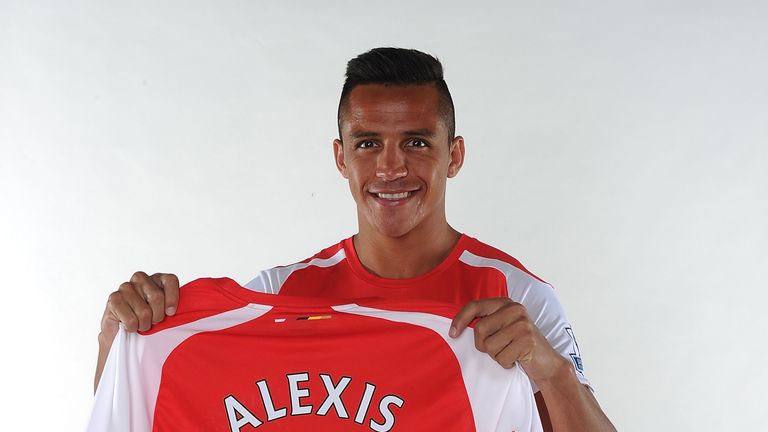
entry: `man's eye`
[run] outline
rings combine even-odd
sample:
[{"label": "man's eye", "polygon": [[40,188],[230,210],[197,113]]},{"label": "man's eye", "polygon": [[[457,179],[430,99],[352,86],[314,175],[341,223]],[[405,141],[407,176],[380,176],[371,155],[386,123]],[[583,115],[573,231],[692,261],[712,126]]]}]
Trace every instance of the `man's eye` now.
[{"label": "man's eye", "polygon": [[428,147],[428,143],[425,141],[421,139],[412,139],[409,143],[410,146],[415,147]]},{"label": "man's eye", "polygon": [[357,144],[357,148],[371,148],[375,146],[375,142],[373,141],[368,140],[360,142]]}]

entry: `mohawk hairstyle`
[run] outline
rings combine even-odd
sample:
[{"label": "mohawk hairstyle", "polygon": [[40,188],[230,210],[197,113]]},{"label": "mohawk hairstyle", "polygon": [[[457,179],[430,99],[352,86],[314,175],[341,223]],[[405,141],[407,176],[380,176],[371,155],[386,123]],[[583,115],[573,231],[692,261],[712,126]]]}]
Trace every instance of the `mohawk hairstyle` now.
[{"label": "mohawk hairstyle", "polygon": [[440,102],[439,111],[449,132],[449,139],[453,140],[455,132],[455,115],[453,102],[446,83],[443,78],[443,66],[437,58],[417,50],[400,48],[383,47],[375,48],[352,59],[347,63],[346,78],[341,95],[337,115],[337,119],[339,130],[339,135],[341,139],[341,117],[351,92],[356,86],[366,84],[401,85],[424,85],[433,84],[438,91]]}]

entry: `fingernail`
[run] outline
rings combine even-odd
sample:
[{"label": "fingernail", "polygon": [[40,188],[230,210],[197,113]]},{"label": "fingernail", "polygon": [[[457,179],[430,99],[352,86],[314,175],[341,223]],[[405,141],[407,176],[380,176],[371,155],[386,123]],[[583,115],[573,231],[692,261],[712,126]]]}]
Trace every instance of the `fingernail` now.
[{"label": "fingernail", "polygon": [[174,315],[176,311],[176,308],[174,307],[167,307],[166,310],[166,314],[169,315]]},{"label": "fingernail", "polygon": [[449,336],[453,338],[455,338],[457,335],[457,329],[455,327],[451,327],[449,331]]}]

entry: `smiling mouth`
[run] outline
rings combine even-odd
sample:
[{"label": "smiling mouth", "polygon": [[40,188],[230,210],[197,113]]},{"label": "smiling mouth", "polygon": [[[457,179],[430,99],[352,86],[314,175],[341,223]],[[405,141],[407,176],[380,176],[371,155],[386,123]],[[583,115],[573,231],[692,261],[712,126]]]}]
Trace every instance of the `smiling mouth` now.
[{"label": "smiling mouth", "polygon": [[397,200],[404,199],[412,195],[415,192],[411,192],[407,191],[406,192],[392,193],[376,193],[375,195],[382,199],[389,200]]}]

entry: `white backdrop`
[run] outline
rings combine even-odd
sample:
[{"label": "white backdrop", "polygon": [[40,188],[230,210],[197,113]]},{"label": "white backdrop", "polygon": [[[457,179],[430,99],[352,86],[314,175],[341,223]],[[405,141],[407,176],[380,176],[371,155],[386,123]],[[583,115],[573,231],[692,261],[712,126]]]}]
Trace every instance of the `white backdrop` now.
[{"label": "white backdrop", "polygon": [[768,267],[768,6],[760,1],[579,1],[470,3],[434,2],[94,1],[0,1],[0,264],[2,276],[0,383],[3,410],[1,430],[82,430],[90,405],[99,323],[107,295],[136,270],[176,272],[183,282],[202,276],[230,276],[245,284],[259,269],[300,260],[356,231],[354,204],[332,162],[331,141],[336,137],[335,112],[347,59],[376,46],[414,47],[439,56],[457,107],[457,131],[467,139],[467,159],[462,173],[448,184],[448,218],[455,227],[507,251],[555,286],[576,329],[587,370],[603,406],[620,431],[768,430],[764,407],[768,383],[765,308]]}]

